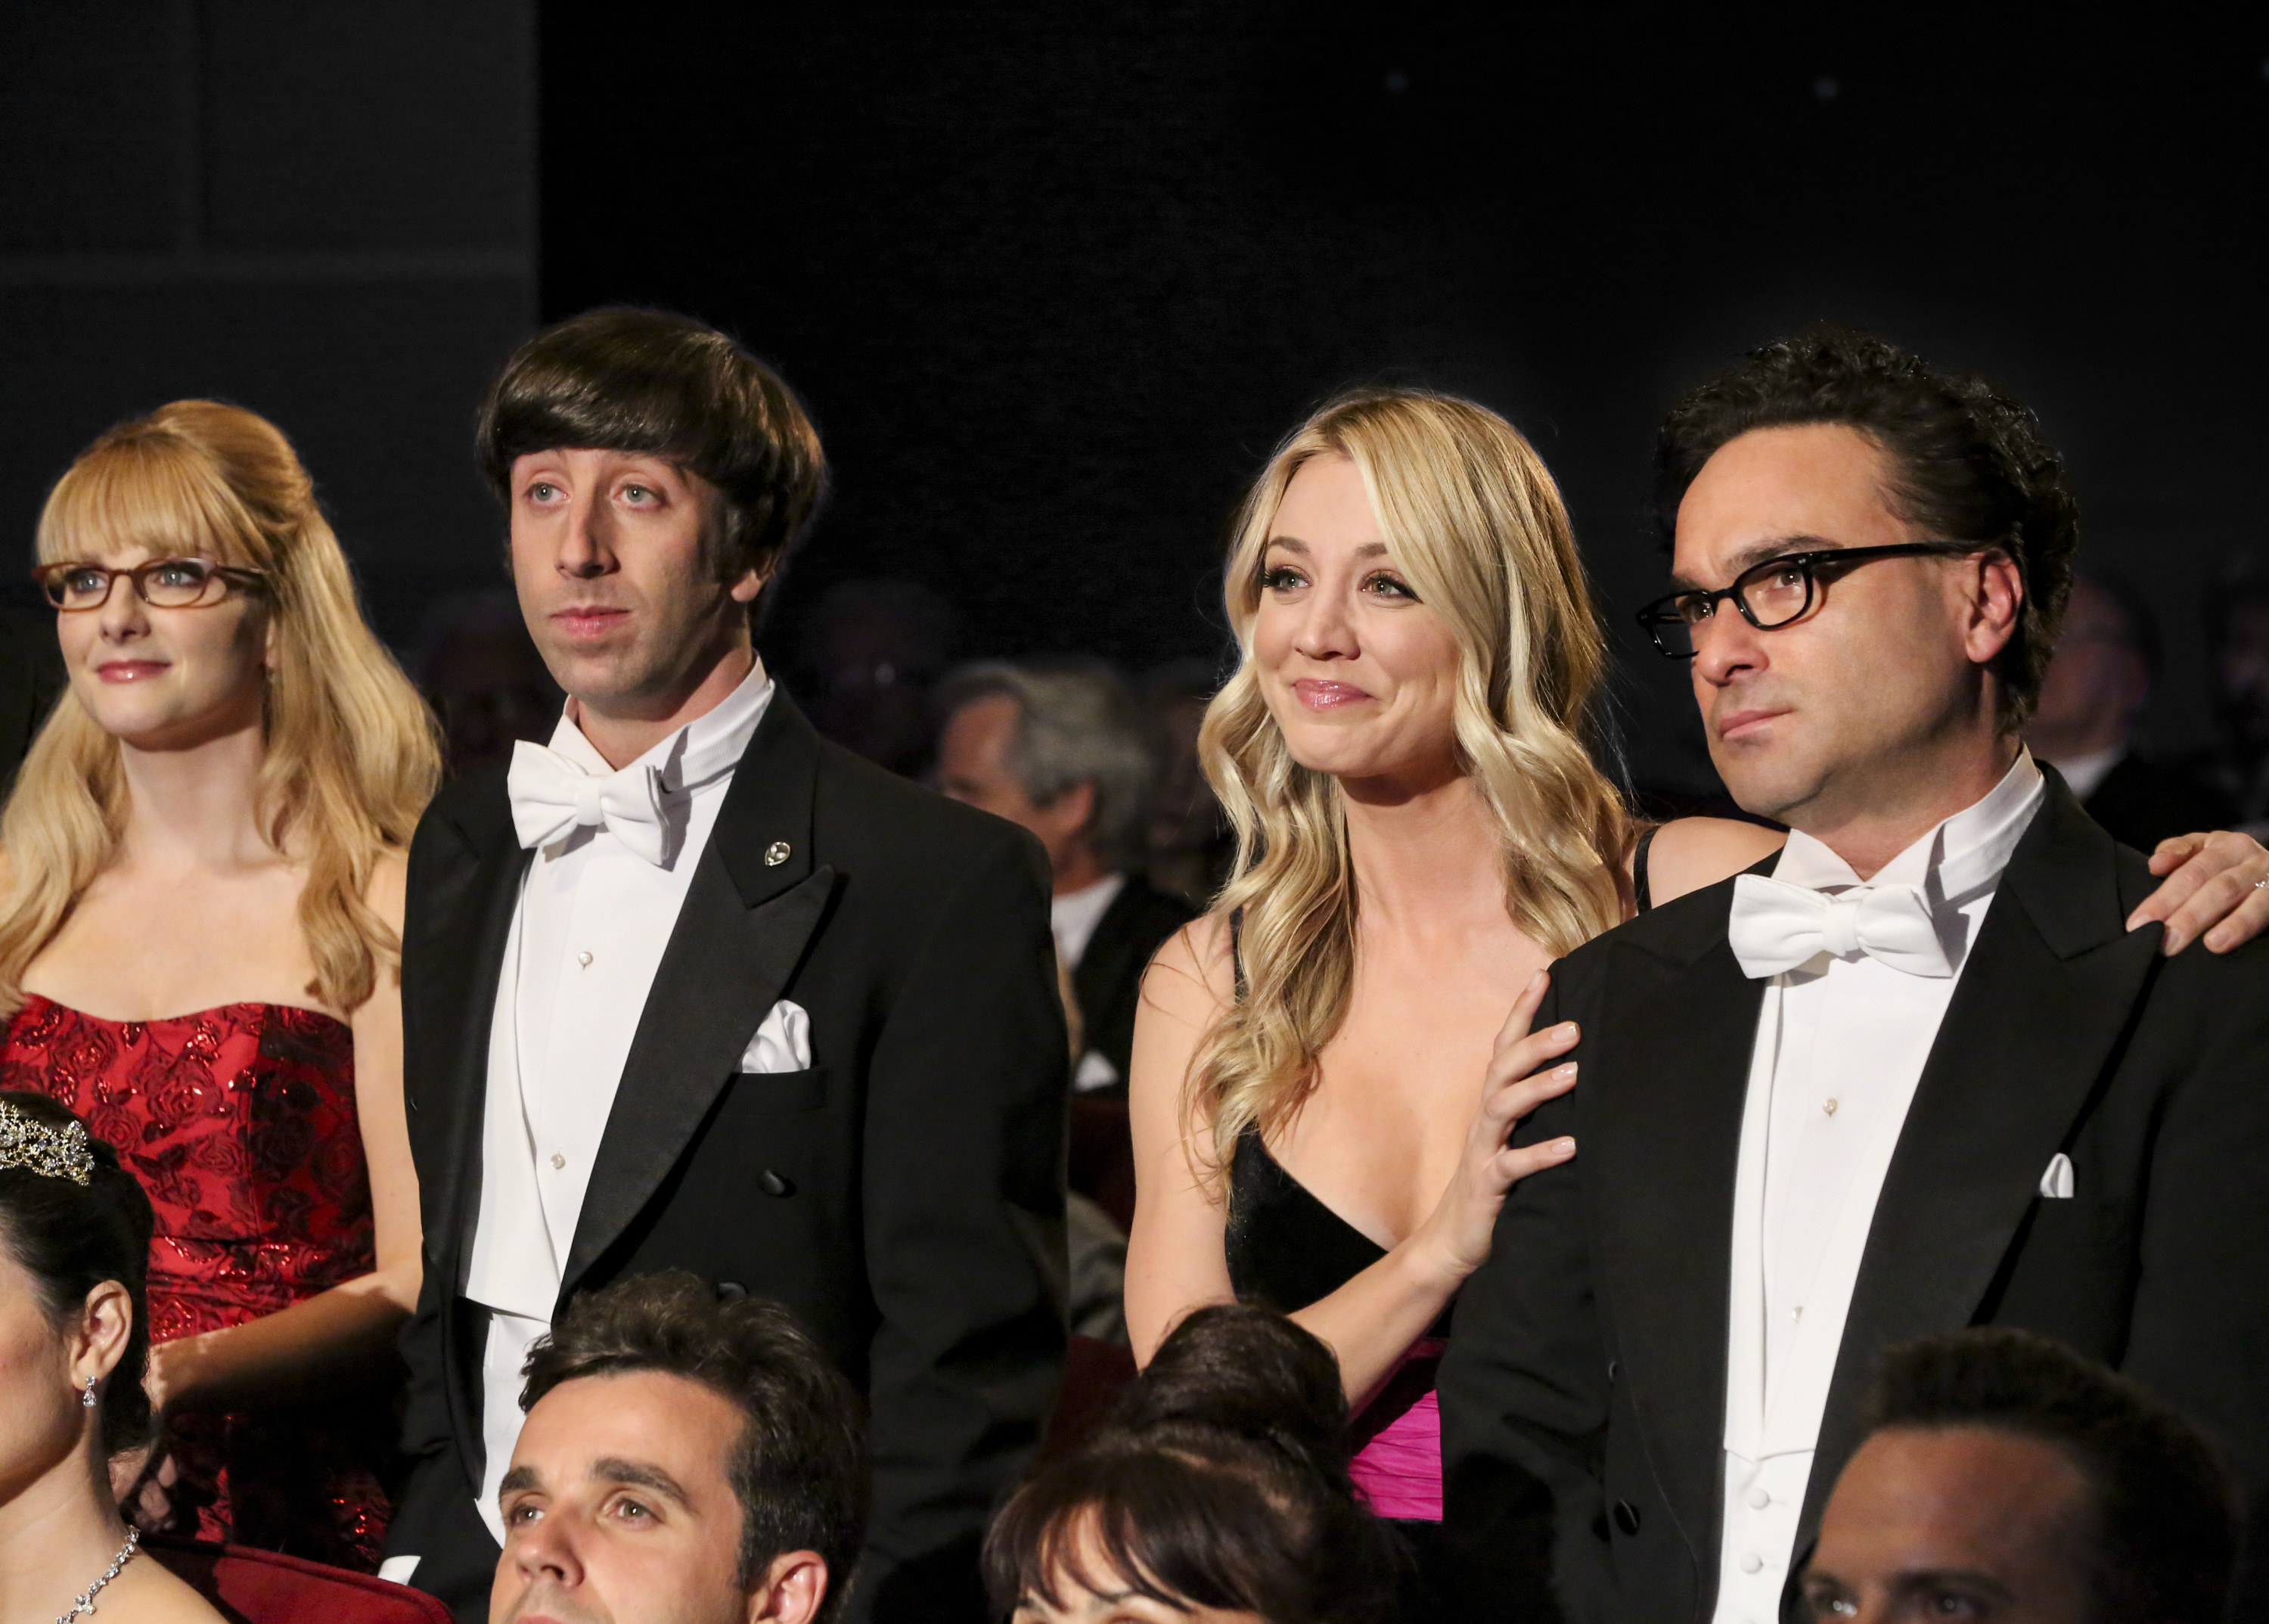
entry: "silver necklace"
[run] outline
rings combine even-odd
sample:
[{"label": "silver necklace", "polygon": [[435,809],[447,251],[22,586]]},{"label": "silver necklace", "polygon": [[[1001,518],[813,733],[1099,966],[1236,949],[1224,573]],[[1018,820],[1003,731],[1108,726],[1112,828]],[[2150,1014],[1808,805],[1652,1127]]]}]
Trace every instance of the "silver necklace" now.
[{"label": "silver necklace", "polygon": [[84,1613],[92,1613],[97,1611],[94,1598],[121,1571],[135,1554],[138,1546],[138,1528],[129,1526],[125,1543],[109,1566],[76,1600],[70,1610],[56,1618],[54,1624],[72,1624]]}]

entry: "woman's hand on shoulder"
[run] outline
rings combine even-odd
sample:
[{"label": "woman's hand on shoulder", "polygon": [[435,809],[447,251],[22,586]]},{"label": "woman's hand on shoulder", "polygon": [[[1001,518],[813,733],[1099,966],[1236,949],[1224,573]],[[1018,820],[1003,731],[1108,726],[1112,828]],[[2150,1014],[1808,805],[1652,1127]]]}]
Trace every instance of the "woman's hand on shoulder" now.
[{"label": "woman's hand on shoulder", "polygon": [[2162,842],[2149,860],[2151,873],[2163,877],[2163,883],[2135,910],[2125,924],[2131,931],[2154,919],[2166,922],[2162,949],[2169,957],[2201,937],[2209,951],[2224,954],[2254,939],[2269,922],[2269,853],[2251,836],[2228,830],[2177,836]]},{"label": "woman's hand on shoulder", "polygon": [[1655,906],[1742,873],[1781,848],[1787,837],[1778,830],[1735,819],[1696,816],[1677,819],[1659,826],[1647,854],[1650,901]]},{"label": "woman's hand on shoulder", "polygon": [[1549,972],[1540,971],[1519,996],[1496,1043],[1480,1106],[1472,1120],[1457,1172],[1416,1236],[1427,1258],[1452,1291],[1488,1259],[1500,1208],[1511,1186],[1525,1177],[1571,1159],[1576,1141],[1564,1136],[1534,1145],[1515,1148],[1507,1142],[1518,1122],[1541,1104],[1575,1086],[1576,1063],[1553,1064],[1578,1043],[1580,1035],[1574,1022],[1563,1022],[1535,1034],[1528,1029],[1549,985]]}]

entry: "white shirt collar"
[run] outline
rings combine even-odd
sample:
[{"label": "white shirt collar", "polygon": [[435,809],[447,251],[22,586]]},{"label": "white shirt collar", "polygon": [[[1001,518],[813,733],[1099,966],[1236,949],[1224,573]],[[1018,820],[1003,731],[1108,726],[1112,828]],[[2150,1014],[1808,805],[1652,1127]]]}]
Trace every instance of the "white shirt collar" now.
[{"label": "white shirt collar", "polygon": [[1051,923],[1060,955],[1067,966],[1076,968],[1102,918],[1125,885],[1126,875],[1114,872],[1103,879],[1078,890],[1053,897],[1051,901]]},{"label": "white shirt collar", "polygon": [[[1944,820],[1904,849],[1865,884],[1912,884],[1924,889],[1934,902],[1958,904],[1996,884],[2044,796],[2045,780],[2028,751],[2023,749],[1996,787],[1977,802]],[[1862,882],[1848,863],[1823,843],[1800,831],[1792,831],[1773,873],[1777,879],[1817,890],[1861,886]]]},{"label": "white shirt collar", "polygon": [[[744,752],[768,706],[774,687],[759,656],[743,682],[721,701],[651,748],[625,770],[650,765],[661,773],[665,794],[689,791],[730,772]],[[595,776],[610,776],[617,771],[588,739],[568,712],[565,710],[550,742],[551,749]]]}]

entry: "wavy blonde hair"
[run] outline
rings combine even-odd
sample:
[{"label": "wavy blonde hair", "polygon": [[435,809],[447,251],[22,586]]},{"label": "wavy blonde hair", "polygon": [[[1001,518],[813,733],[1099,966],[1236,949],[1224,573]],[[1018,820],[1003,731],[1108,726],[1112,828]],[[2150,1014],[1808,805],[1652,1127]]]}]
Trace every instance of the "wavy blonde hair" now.
[{"label": "wavy blonde hair", "polygon": [[[361,617],[346,558],[316,503],[311,479],[283,433],[258,415],[218,402],[182,400],[107,432],[79,456],[50,491],[38,526],[36,555],[42,564],[144,550],[152,557],[193,556],[261,572],[274,625],[257,802],[263,838],[307,865],[298,917],[316,972],[307,991],[331,1008],[352,1011],[372,994],[379,969],[398,967],[399,940],[365,899],[374,867],[383,851],[405,847],[441,772],[438,731],[422,698]],[[0,1015],[21,1007],[25,971],[58,931],[85,888],[116,854],[128,796],[120,747],[71,693],[60,701],[31,746],[0,823],[11,881],[0,909]]]},{"label": "wavy blonde hair", "polygon": [[1623,800],[1585,749],[1586,713],[1605,668],[1606,652],[1565,510],[1555,484],[1528,442],[1503,418],[1472,402],[1418,390],[1378,390],[1345,395],[1323,407],[1280,446],[1241,506],[1225,570],[1224,602],[1242,653],[1238,670],[1209,704],[1199,736],[1200,759],[1237,832],[1237,861],[1216,907],[1241,913],[1242,993],[1202,1040],[1185,1084],[1184,1105],[1194,1131],[1210,1124],[1209,1175],[1217,1177],[1249,1127],[1273,1134],[1295,1116],[1316,1084],[1319,1054],[1344,1020],[1356,967],[1358,900],[1339,783],[1295,761],[1264,699],[1253,653],[1264,555],[1275,515],[1294,474],[1312,456],[1343,454],[1361,471],[1384,540],[1419,598],[1452,631],[1461,656],[1453,722],[1459,759],[1487,808],[1501,844],[1505,908],[1519,927],[1556,956],[1621,921],[1627,899],[1621,862],[1630,834]]}]

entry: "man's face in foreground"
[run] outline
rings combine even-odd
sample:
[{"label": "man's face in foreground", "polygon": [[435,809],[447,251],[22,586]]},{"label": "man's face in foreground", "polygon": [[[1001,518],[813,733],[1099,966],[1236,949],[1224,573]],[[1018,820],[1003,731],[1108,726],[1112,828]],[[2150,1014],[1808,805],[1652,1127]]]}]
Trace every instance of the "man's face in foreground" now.
[{"label": "man's face in foreground", "polygon": [[720,1394],[693,1381],[653,1370],[570,1379],[544,1395],[528,1414],[499,1496],[507,1539],[491,1589],[491,1616],[496,1624],[746,1624],[761,1612],[738,1582],[743,1510],[728,1476],[728,1460],[745,1424],[741,1411]]},{"label": "man's face in foreground", "polygon": [[2088,1624],[2088,1547],[2094,1518],[2093,1491],[2080,1470],[2060,1450],[2036,1439],[1977,1427],[1887,1428],[1872,1435],[1846,1466],[1823,1513],[1819,1543],[1801,1586],[1814,1619],[1887,1624],[1953,1620],[2003,1624]]}]

